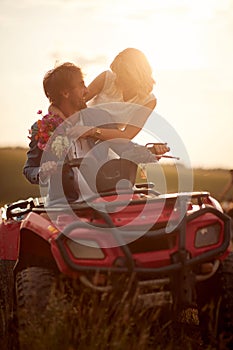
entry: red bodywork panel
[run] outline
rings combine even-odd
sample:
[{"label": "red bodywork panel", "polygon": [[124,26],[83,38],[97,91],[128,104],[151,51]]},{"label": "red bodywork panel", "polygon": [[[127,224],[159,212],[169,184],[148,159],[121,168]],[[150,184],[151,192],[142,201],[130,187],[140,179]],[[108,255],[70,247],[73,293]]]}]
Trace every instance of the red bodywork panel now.
[{"label": "red bodywork panel", "polygon": [[2,222],[0,225],[0,259],[5,260],[16,260],[18,256],[18,245],[19,241],[20,225],[22,223],[11,220],[11,221]]},{"label": "red bodywork panel", "polygon": [[22,222],[20,229],[27,229],[37,234],[47,241],[48,241],[52,238],[51,237],[55,235],[56,236],[59,231],[53,225],[50,221],[39,215],[35,213],[31,212],[27,216]]},{"label": "red bodywork panel", "polygon": [[[50,238],[54,235],[55,231],[57,233],[58,231],[50,222],[41,216],[32,212],[27,215],[27,217],[22,221],[16,221],[12,220],[4,221],[0,224],[0,259],[5,260],[17,260],[19,252],[20,236],[20,231],[23,229],[27,229],[31,231],[41,237],[48,242]],[[32,246],[31,249],[35,249]]]},{"label": "red bodywork panel", "polygon": [[[223,244],[223,225],[222,221],[212,214],[208,213],[203,215],[188,223],[186,229],[187,233],[186,238],[186,248],[190,253],[192,258],[219,247]],[[125,256],[124,255],[121,247],[114,246],[116,242],[110,233],[99,232],[98,235],[95,231],[86,229],[75,229],[70,233],[69,237],[74,239],[75,238],[83,239],[87,238],[98,243],[105,255],[104,259],[94,260],[78,259],[73,256],[65,240],[64,240],[63,244],[69,258],[72,261],[76,264],[82,266],[96,266],[96,268],[106,266],[111,267],[116,259],[116,258]],[[137,266],[152,268],[167,266],[171,264],[171,255],[177,251],[179,243],[177,234],[177,238],[173,246],[167,249],[156,250],[156,246],[152,247],[151,251],[147,252],[133,253],[134,260]],[[204,247],[198,248],[194,244],[196,232],[199,228],[216,223],[217,221],[222,227],[222,228],[218,243]],[[53,238],[51,242],[53,253],[57,260],[59,267],[63,273],[67,273],[67,267],[61,256],[55,240]],[[107,244],[112,245],[110,248],[106,247]],[[226,255],[219,256],[220,260]],[[227,250],[225,254],[229,254]]]}]

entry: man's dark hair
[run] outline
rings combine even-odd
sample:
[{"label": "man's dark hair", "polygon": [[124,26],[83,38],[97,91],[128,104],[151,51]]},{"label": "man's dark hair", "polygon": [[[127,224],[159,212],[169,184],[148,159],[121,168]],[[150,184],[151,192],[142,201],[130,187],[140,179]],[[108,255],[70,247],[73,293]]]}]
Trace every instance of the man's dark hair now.
[{"label": "man's dark hair", "polygon": [[60,100],[61,92],[62,91],[71,89],[75,87],[75,79],[82,77],[81,69],[74,64],[69,62],[67,62],[58,66],[53,69],[48,71],[45,75],[43,81],[43,86],[45,94],[52,104],[59,105]]}]

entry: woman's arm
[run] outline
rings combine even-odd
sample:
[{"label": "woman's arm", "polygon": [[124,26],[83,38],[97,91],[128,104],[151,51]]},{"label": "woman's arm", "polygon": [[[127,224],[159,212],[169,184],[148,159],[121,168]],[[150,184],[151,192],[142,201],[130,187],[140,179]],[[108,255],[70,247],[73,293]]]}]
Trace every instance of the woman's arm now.
[{"label": "woman's arm", "polygon": [[119,139],[119,138],[129,140],[133,139],[140,131],[144,125],[151,113],[156,100],[154,99],[147,104],[147,109],[143,106],[135,105],[133,109],[128,112],[128,123],[116,123],[116,119],[114,123],[113,122],[114,118],[109,113],[105,111],[90,109],[87,108],[83,114],[82,118],[85,125],[77,125],[69,129],[69,136],[72,138],[80,138],[93,137],[96,133],[97,138],[103,141],[112,140],[116,138]]},{"label": "woman's arm", "polygon": [[82,138],[93,137],[100,140],[105,141],[109,140],[114,141],[114,139],[119,139],[119,138],[123,139],[130,140],[136,136],[139,132],[141,129],[140,127],[133,125],[127,124],[124,129],[99,127],[85,126],[80,125],[72,127],[68,132],[69,137],[74,138]]},{"label": "woman's arm", "polygon": [[154,110],[155,106],[156,108],[157,103],[157,99],[155,98],[153,99],[146,104],[144,106],[152,110]]},{"label": "woman's arm", "polygon": [[100,74],[87,86],[88,92],[86,96],[86,101],[88,101],[90,100],[101,92],[103,88],[105,80],[106,75],[106,71],[105,71]]},{"label": "woman's arm", "polygon": [[114,139],[122,139],[131,140],[140,132],[141,128],[137,126],[133,125],[127,124],[124,129],[117,129],[97,128],[93,128],[92,130],[92,134],[91,136],[103,141],[111,140],[114,141]]}]

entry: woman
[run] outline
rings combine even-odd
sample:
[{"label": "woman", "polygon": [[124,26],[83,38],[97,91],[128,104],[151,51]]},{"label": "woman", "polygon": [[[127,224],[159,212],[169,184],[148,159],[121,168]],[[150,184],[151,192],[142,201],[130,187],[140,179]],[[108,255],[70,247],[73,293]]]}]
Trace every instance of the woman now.
[{"label": "woman", "polygon": [[[93,130],[86,130],[84,126],[78,125],[70,130],[70,136],[79,138],[94,137],[104,141],[109,141],[115,139],[122,139],[122,144],[121,151],[126,149],[125,145],[130,146],[127,141],[132,140],[140,131],[158,102],[152,92],[155,82],[152,76],[152,69],[146,57],[140,50],[133,48],[127,48],[118,54],[114,59],[110,66],[111,70],[103,72],[95,78],[89,86],[85,99],[89,102],[88,106],[107,111],[109,116],[108,120],[101,120],[101,116],[92,126],[98,126]],[[152,150],[153,153],[161,155],[170,149],[165,145],[156,145]],[[53,104],[48,110],[54,114],[60,114],[59,110]],[[150,158],[149,153],[146,162],[156,160],[155,156]],[[138,162],[142,162],[142,158],[146,155],[144,151]],[[132,147],[131,143],[131,151],[133,152]]]},{"label": "woman", "polygon": [[[102,109],[108,111],[112,118],[112,122],[117,122],[118,130],[112,130],[100,128],[97,135],[102,141],[117,138],[131,140],[137,135],[156,106],[157,101],[152,91],[154,86],[155,82],[152,76],[152,69],[145,55],[140,50],[133,48],[127,48],[118,54],[114,59],[110,66],[110,70],[104,71],[94,79],[88,87],[88,91],[86,97],[86,101],[89,101],[88,106]],[[157,145],[150,150],[158,156],[170,150],[167,146],[163,145]],[[150,157],[144,161],[154,160]],[[91,136],[89,133],[85,136]]]},{"label": "woman", "polygon": [[153,110],[156,105],[156,99],[152,92],[155,82],[152,76],[152,69],[145,55],[140,50],[133,48],[127,48],[118,54],[114,59],[110,66],[111,70],[104,71],[94,79],[88,87],[88,92],[86,97],[86,101],[92,100],[90,105],[95,105],[110,102],[126,102],[140,104]]}]

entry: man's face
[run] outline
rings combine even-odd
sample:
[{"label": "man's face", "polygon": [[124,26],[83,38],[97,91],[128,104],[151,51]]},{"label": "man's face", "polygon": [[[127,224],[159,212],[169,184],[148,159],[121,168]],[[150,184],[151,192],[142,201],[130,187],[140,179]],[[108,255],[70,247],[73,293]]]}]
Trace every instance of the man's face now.
[{"label": "man's face", "polygon": [[83,79],[82,76],[77,76],[74,80],[72,85],[74,86],[68,91],[68,101],[70,105],[70,106],[74,111],[78,111],[87,107],[85,98],[87,93],[87,89],[86,87]]}]

